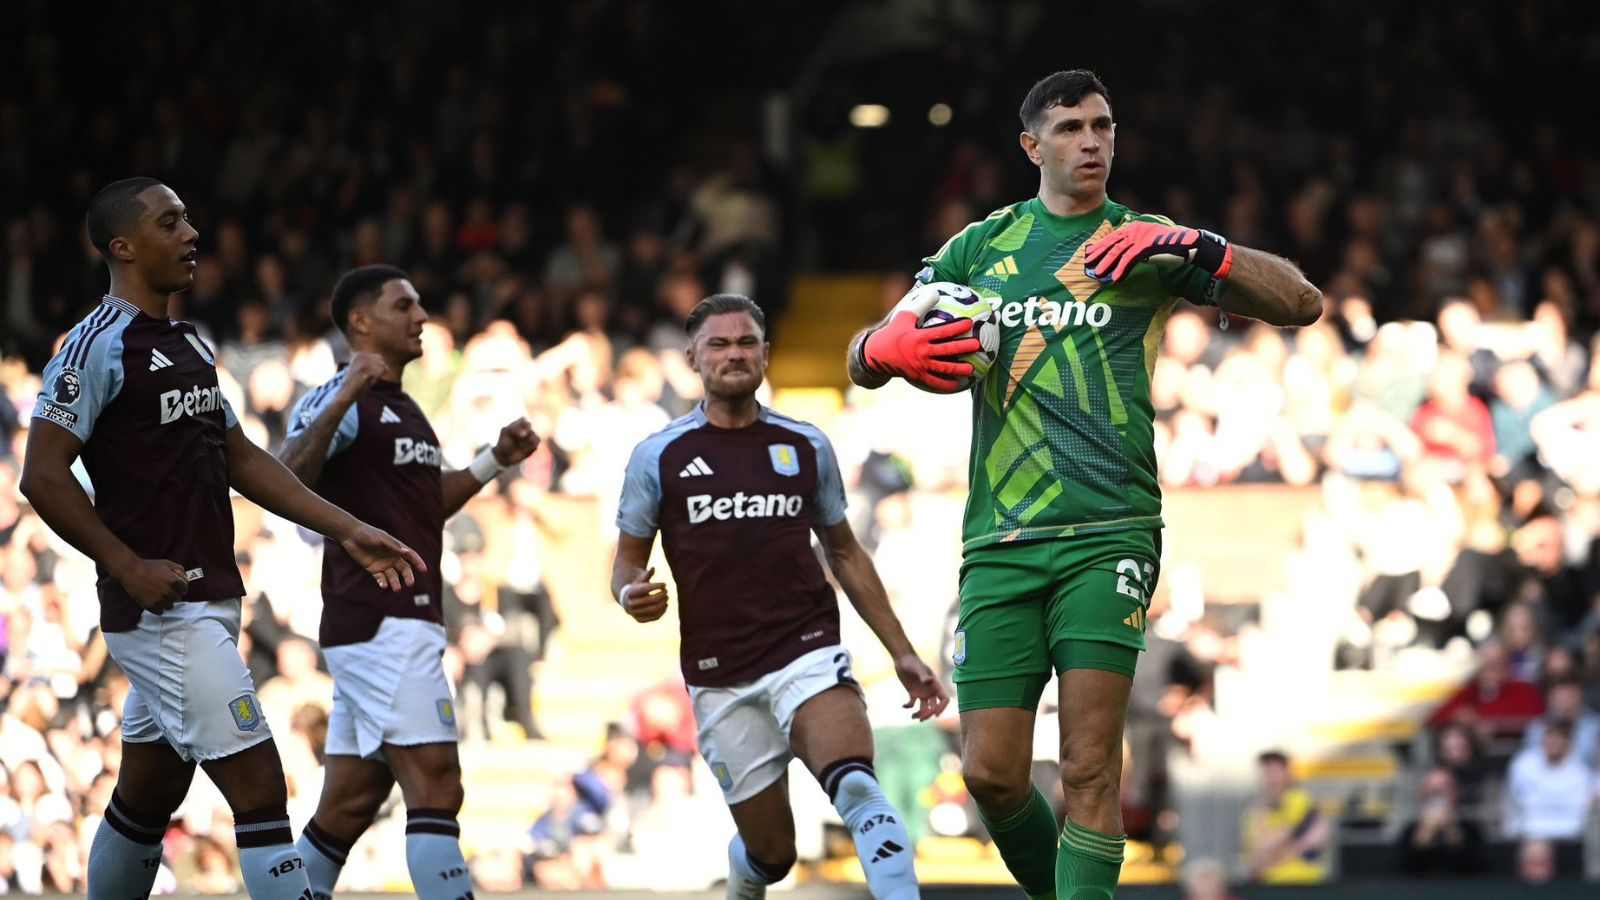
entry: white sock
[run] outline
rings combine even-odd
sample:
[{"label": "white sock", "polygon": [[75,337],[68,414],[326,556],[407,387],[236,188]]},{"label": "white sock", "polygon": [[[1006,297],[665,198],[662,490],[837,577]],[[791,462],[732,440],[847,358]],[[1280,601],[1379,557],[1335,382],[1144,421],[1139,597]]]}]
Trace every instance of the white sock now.
[{"label": "white sock", "polygon": [[304,900],[311,895],[304,863],[293,841],[286,809],[280,806],[274,809],[256,810],[235,815],[235,834],[240,866],[246,890],[253,900]]},{"label": "white sock", "polygon": [[729,873],[727,883],[727,900],[762,900],[766,895],[766,886],[783,880],[789,869],[778,872],[752,858],[741,836],[736,833],[729,844]]},{"label": "white sock", "polygon": [[159,871],[162,854],[162,837],[168,822],[167,818],[131,812],[114,792],[91,845],[87,870],[89,900],[123,900],[128,897],[148,897]]},{"label": "white sock", "polygon": [[899,814],[888,801],[876,780],[870,762],[858,758],[838,761],[824,770],[820,779],[851,834],[872,895],[879,900],[919,900],[920,894],[914,870],[914,848]]},{"label": "white sock", "polygon": [[314,820],[308,823],[296,845],[303,861],[314,900],[330,900],[335,886],[347,858],[350,847],[317,826]]},{"label": "white sock", "polygon": [[419,900],[469,900],[473,896],[471,878],[460,847],[459,838],[460,831],[454,811],[418,808],[409,810],[406,831],[406,853],[408,870]]}]

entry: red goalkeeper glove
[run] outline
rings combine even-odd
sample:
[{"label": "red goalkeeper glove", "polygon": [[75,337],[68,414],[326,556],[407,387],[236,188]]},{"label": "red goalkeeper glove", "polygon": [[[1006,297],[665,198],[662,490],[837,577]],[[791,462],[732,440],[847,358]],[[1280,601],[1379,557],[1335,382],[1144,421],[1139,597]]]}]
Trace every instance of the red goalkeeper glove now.
[{"label": "red goalkeeper glove", "polygon": [[1172,265],[1187,263],[1205,271],[1218,280],[1225,279],[1230,271],[1233,255],[1231,246],[1225,238],[1204,230],[1144,221],[1137,221],[1122,226],[1101,240],[1095,241],[1085,248],[1085,269],[1087,274],[1103,284],[1112,284],[1121,281],[1136,264],[1147,260]]},{"label": "red goalkeeper glove", "polygon": [[981,350],[982,344],[974,335],[971,320],[962,320],[925,328],[918,327],[921,319],[932,307],[937,298],[937,292],[920,285],[906,295],[891,312],[888,322],[872,332],[858,345],[860,360],[864,368],[882,375],[896,376],[938,393],[958,393],[965,387],[954,379],[965,378],[974,373],[970,363],[955,361],[958,357]]}]

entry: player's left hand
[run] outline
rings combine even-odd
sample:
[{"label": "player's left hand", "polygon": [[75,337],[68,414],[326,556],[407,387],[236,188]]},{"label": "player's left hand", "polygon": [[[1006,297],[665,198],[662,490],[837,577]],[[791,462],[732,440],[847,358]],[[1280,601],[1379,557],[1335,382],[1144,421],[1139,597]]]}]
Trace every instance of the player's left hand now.
[{"label": "player's left hand", "polygon": [[1103,238],[1092,242],[1085,247],[1084,263],[1086,274],[1105,285],[1120,282],[1139,262],[1148,261],[1169,265],[1191,264],[1218,278],[1227,277],[1233,257],[1232,248],[1226,239],[1204,230],[1147,221],[1135,221],[1122,226]]},{"label": "player's left hand", "polygon": [[895,658],[895,673],[908,693],[908,702],[902,706],[908,709],[915,707],[913,718],[919,722],[934,718],[941,714],[949,702],[949,697],[941,682],[923,661],[914,653],[907,653]]},{"label": "player's left hand", "polygon": [[506,467],[514,466],[524,461],[538,449],[541,441],[526,418],[519,418],[504,427],[500,432],[497,442],[492,452],[497,462]]},{"label": "player's left hand", "polygon": [[339,541],[347,553],[373,576],[380,587],[393,591],[416,584],[414,571],[427,571],[427,566],[416,552],[383,530],[363,523],[350,534]]}]

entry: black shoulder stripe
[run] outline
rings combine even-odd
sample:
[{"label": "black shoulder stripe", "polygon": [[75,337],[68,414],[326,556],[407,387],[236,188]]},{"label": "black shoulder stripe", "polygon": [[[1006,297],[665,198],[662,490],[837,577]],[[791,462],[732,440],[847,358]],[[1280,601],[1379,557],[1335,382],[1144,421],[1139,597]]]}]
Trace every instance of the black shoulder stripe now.
[{"label": "black shoulder stripe", "polygon": [[311,391],[305,401],[304,410],[308,411],[314,408],[320,401],[328,389],[328,383],[324,383]]},{"label": "black shoulder stripe", "polygon": [[313,390],[306,400],[304,409],[308,411],[313,410],[336,385],[342,381],[346,370],[341,370],[331,378]]},{"label": "black shoulder stripe", "polygon": [[124,313],[111,307],[104,307],[111,310],[111,315],[92,330],[76,351],[76,362],[69,360],[69,364],[80,369],[85,363],[94,343],[102,334],[119,320]]},{"label": "black shoulder stripe", "polygon": [[71,365],[77,350],[87,334],[91,331],[106,317],[114,313],[109,307],[102,305],[76,326],[60,352],[61,357],[66,365]]}]

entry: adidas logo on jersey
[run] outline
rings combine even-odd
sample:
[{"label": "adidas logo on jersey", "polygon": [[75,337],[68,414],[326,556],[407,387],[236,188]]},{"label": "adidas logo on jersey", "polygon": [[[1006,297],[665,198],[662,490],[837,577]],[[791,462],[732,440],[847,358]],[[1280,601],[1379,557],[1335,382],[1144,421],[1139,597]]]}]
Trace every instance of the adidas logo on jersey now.
[{"label": "adidas logo on jersey", "polygon": [[381,411],[380,418],[380,423],[389,424],[400,424],[402,421],[400,417],[388,407],[384,406]]},{"label": "adidas logo on jersey", "polygon": [[151,360],[148,371],[154,372],[160,369],[172,366],[174,364],[167,357],[158,350],[154,349],[151,352]]},{"label": "adidas logo on jersey", "polygon": [[679,473],[679,478],[687,478],[704,476],[708,476],[714,474],[713,470],[701,457],[697,456],[685,467]]},{"label": "adidas logo on jersey", "polygon": [[770,494],[754,494],[748,495],[741,491],[730,497],[714,497],[708,494],[693,495],[687,498],[687,508],[690,524],[700,524],[712,519],[723,521],[734,519],[744,519],[799,516],[803,507],[803,499],[800,495]]},{"label": "adidas logo on jersey", "polygon": [[997,278],[1003,282],[1013,275],[1020,274],[1013,256],[1008,255],[988,269],[985,274]]}]

